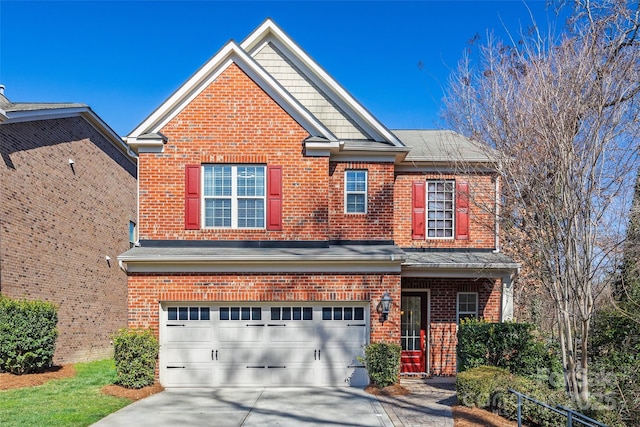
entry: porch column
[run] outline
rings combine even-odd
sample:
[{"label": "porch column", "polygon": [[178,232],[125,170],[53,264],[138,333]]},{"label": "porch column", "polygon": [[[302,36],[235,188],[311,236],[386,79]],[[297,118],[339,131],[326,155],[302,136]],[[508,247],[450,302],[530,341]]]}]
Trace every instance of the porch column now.
[{"label": "porch column", "polygon": [[502,284],[501,307],[501,316],[500,321],[503,322],[513,320],[514,309],[513,298],[513,280],[512,275],[506,275],[501,278]]}]

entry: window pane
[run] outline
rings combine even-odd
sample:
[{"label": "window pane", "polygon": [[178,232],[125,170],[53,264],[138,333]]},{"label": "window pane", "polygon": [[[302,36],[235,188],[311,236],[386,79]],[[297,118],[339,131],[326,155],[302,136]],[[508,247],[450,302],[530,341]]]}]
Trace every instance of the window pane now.
[{"label": "window pane", "polygon": [[302,316],[302,308],[300,307],[293,307],[293,320],[301,320]]},{"label": "window pane", "polygon": [[265,192],[265,188],[264,167],[259,167],[239,166],[237,169],[237,193],[239,197],[246,196],[264,196]]},{"label": "window pane", "polygon": [[364,320],[364,308],[362,307],[355,307],[354,310],[354,320]]},{"label": "window pane", "polygon": [[255,228],[264,227],[264,199],[238,199],[238,227],[247,228]]},{"label": "window pane", "polygon": [[347,206],[346,208],[348,213],[365,213],[365,194],[347,194]]},{"label": "window pane", "polygon": [[241,320],[251,320],[251,311],[249,307],[242,307],[241,312]]},{"label": "window pane", "polygon": [[210,227],[231,227],[231,199],[205,199],[205,226]]},{"label": "window pane", "polygon": [[312,320],[312,314],[313,312],[311,307],[304,307],[303,310],[303,320]]},{"label": "window pane", "polygon": [[168,320],[177,320],[178,315],[177,314],[177,308],[175,307],[172,307],[168,308]]},{"label": "window pane", "polygon": [[240,308],[238,307],[232,307],[231,310],[231,320],[240,320]]},{"label": "window pane", "polygon": [[352,320],[353,316],[353,309],[351,308],[345,308],[344,311],[344,320]]},{"label": "window pane", "polygon": [[219,309],[220,319],[221,320],[229,320],[230,318],[229,312],[229,308],[225,307]]},{"label": "window pane", "polygon": [[332,318],[332,309],[327,307],[324,307],[322,310],[322,320],[331,320]]},{"label": "window pane", "polygon": [[192,307],[190,308],[189,309],[189,319],[192,320],[199,320],[199,308],[197,307]]},{"label": "window pane", "polygon": [[453,223],[454,203],[454,181],[429,181],[427,184],[427,236],[432,237],[449,238],[453,237],[454,221]]},{"label": "window pane", "polygon": [[180,307],[179,310],[179,320],[188,320],[188,308],[186,307]]},{"label": "window pane", "polygon": [[261,308],[257,307],[253,307],[255,308],[252,308],[252,320],[261,320],[261,312],[262,312]]},{"label": "window pane", "polygon": [[333,317],[334,320],[342,320],[342,308],[336,308],[338,307],[334,308]]},{"label": "window pane", "polygon": [[200,319],[203,320],[210,320],[210,311],[209,307],[201,307],[200,310]]},{"label": "window pane", "polygon": [[291,320],[291,308],[289,307],[283,307],[282,310],[282,320]]},{"label": "window pane", "polygon": [[271,320],[280,320],[280,308],[278,307],[272,307],[271,310]]}]

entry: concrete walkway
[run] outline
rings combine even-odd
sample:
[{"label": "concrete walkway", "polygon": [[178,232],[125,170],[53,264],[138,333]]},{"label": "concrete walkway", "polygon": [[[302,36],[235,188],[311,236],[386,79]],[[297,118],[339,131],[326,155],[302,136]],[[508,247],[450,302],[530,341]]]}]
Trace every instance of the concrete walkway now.
[{"label": "concrete walkway", "polygon": [[401,385],[409,390],[410,394],[403,396],[377,396],[379,400],[395,427],[420,427],[424,426],[453,427],[454,423],[451,408],[457,401],[455,390],[455,377],[435,377],[427,379],[417,378],[401,379]]}]

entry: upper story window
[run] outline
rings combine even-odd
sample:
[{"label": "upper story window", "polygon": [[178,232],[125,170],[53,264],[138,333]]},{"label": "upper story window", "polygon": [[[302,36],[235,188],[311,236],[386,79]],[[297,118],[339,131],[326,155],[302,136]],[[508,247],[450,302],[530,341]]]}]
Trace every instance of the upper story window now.
[{"label": "upper story window", "polygon": [[452,181],[427,181],[427,238],[453,238],[454,234],[454,195],[455,183]]},{"label": "upper story window", "polygon": [[235,228],[264,228],[266,215],[265,209],[266,189],[265,167],[252,165],[203,165],[204,181],[203,191],[204,203],[204,227]]},{"label": "upper story window", "polygon": [[414,181],[412,187],[412,239],[416,240],[423,239],[448,239],[469,240],[469,220],[470,216],[469,207],[469,183],[464,181],[444,180],[428,180],[426,181]]},{"label": "upper story window", "polygon": [[136,223],[132,221],[129,221],[129,240],[130,248],[134,247],[135,246],[136,238]]},{"label": "upper story window", "polygon": [[349,170],[345,172],[345,213],[367,213],[367,170]]}]

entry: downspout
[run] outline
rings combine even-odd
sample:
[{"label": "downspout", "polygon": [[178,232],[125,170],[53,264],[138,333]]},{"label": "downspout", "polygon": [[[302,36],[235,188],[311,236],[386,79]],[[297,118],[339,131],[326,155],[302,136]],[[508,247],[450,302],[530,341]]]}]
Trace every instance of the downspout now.
[{"label": "downspout", "polygon": [[494,248],[493,253],[500,253],[500,242],[499,237],[500,227],[499,223],[500,207],[499,202],[500,204],[500,177],[497,173],[495,176],[495,207],[494,228],[495,232],[494,239]]}]

